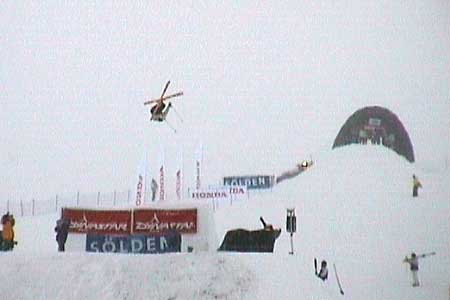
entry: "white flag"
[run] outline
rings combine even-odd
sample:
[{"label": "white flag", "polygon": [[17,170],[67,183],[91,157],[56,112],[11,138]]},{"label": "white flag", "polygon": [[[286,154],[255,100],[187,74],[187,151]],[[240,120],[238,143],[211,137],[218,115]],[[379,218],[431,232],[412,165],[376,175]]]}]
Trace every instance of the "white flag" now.
[{"label": "white flag", "polygon": [[160,201],[164,201],[165,199],[165,188],[164,184],[165,180],[165,173],[164,175],[165,169],[164,171],[165,165],[164,148],[165,147],[161,146],[160,151],[160,155],[159,174],[159,191],[160,195],[159,199]]},{"label": "white flag", "polygon": [[183,161],[183,150],[182,147],[178,154],[178,158],[176,174],[176,195],[178,200],[182,200],[181,199],[183,192],[183,188],[182,183],[183,183],[182,179],[183,173],[182,175]]},{"label": "white flag", "polygon": [[195,165],[196,171],[196,181],[195,185],[196,189],[200,189],[201,187],[201,172],[203,156],[203,145],[204,144],[200,143],[196,151]]},{"label": "white flag", "polygon": [[147,160],[143,159],[140,164],[138,168],[138,179],[136,189],[136,203],[135,201],[136,206],[141,206],[145,202],[146,182],[146,176]]}]

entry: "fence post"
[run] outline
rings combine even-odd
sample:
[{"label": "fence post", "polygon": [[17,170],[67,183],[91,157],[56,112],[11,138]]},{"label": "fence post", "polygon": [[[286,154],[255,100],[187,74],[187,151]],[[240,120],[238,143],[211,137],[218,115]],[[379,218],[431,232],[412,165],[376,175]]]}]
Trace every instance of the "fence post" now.
[{"label": "fence post", "polygon": [[128,205],[130,201],[130,196],[131,192],[132,191],[128,190],[127,201]]},{"label": "fence post", "polygon": [[116,190],[114,190],[113,207],[114,206],[115,208],[116,204]]},{"label": "fence post", "polygon": [[77,191],[77,199],[76,197],[77,201],[77,208],[79,205],[79,191]]},{"label": "fence post", "polygon": [[9,211],[10,207],[9,198],[7,201],[7,211]]},{"label": "fence post", "polygon": [[20,202],[21,216],[23,217],[24,216],[23,203],[22,199],[21,198]]},{"label": "fence post", "polygon": [[32,216],[36,215],[35,214],[35,200],[33,197],[32,202]]},{"label": "fence post", "polygon": [[55,200],[55,211],[58,212],[58,195],[56,195]]},{"label": "fence post", "polygon": [[98,192],[97,197],[97,206],[99,206],[100,202],[100,192]]}]

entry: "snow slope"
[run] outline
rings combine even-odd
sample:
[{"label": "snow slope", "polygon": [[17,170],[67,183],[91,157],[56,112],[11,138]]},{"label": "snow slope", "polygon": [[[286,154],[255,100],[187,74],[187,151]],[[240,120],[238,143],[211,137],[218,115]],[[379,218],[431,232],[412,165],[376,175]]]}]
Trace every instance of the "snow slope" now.
[{"label": "snow slope", "polygon": [[[9,288],[0,290],[1,299],[236,299],[281,299],[285,300],[312,299],[426,299],[447,300],[450,281],[450,205],[449,170],[426,170],[408,162],[390,150],[379,146],[362,147],[355,145],[314,154],[315,164],[311,169],[292,179],[284,181],[270,191],[252,193],[248,201],[222,204],[214,214],[217,233],[220,241],[226,231],[233,228],[260,228],[259,216],[263,216],[267,222],[283,229],[273,254],[249,254],[205,252],[158,255],[123,255],[80,253],[57,253],[53,230],[57,215],[17,218],[17,237],[20,243],[13,252],[0,254],[0,282]],[[436,251],[438,255],[421,260],[419,275],[422,285],[419,289],[410,287],[410,274],[402,259],[413,251],[419,253]],[[289,255],[290,246],[289,235],[285,231],[286,208],[296,208],[298,232],[293,236],[295,255]],[[329,280],[323,283],[313,275],[313,257],[329,261]],[[424,186],[416,199],[411,197],[411,176],[416,173]],[[345,296],[340,295],[332,269],[333,262],[337,266]]]}]

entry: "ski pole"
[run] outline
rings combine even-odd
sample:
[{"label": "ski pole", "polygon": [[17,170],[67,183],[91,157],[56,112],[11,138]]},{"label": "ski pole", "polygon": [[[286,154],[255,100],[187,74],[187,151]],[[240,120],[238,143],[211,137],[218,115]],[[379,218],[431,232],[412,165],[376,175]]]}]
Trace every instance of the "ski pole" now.
[{"label": "ski pole", "polygon": [[166,125],[171,129],[172,129],[174,133],[177,133],[176,129],[166,120],[165,121]]},{"label": "ski pole", "polygon": [[182,120],[181,116],[177,111],[173,105],[172,104],[172,108],[175,113],[181,122],[183,122],[183,118]]},{"label": "ski pole", "polygon": [[333,264],[334,269],[336,278],[338,285],[338,286],[340,290],[341,295],[344,295],[344,291],[343,290],[340,282],[339,279],[337,272],[337,270],[335,264]]}]

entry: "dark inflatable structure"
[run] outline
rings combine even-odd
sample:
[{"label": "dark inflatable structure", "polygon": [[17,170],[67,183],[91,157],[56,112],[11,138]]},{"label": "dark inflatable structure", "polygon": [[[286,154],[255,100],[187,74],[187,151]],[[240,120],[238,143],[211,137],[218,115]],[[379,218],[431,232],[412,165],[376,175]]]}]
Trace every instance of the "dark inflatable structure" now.
[{"label": "dark inflatable structure", "polygon": [[413,146],[410,139],[408,133],[399,119],[394,113],[385,108],[377,106],[373,106],[363,108],[357,111],[350,116],[341,128],[335,140],[332,149],[351,144],[362,144],[364,145],[368,143],[382,145],[391,149],[411,162],[415,162]]},{"label": "dark inflatable structure", "polygon": [[262,222],[264,229],[258,230],[235,229],[227,231],[222,243],[218,250],[219,251],[246,252],[273,252],[276,239],[281,235],[281,229],[275,229],[271,224],[267,224],[261,216],[260,221]]}]

